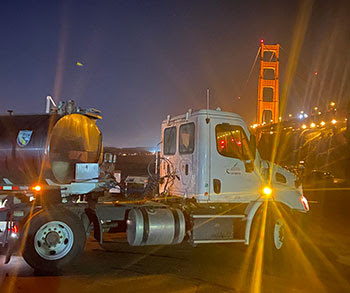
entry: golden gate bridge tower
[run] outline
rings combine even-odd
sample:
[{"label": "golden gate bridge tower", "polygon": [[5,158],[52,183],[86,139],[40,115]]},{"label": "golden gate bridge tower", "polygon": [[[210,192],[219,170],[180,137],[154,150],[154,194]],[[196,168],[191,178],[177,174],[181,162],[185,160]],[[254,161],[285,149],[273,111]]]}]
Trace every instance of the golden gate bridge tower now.
[{"label": "golden gate bridge tower", "polygon": [[264,40],[261,40],[260,55],[260,71],[258,83],[258,93],[257,116],[257,124],[260,125],[264,123],[277,123],[279,120],[279,50],[280,44],[272,45],[268,45],[264,44]]}]

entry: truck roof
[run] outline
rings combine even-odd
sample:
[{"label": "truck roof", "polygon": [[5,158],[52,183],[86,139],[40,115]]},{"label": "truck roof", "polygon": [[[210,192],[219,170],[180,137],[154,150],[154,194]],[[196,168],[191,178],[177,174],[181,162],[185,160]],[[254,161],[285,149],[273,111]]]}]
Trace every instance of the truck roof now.
[{"label": "truck roof", "polygon": [[[199,110],[194,111],[189,115],[192,116],[205,116],[221,118],[230,118],[243,120],[241,116],[235,113],[222,111],[220,110],[213,110],[201,109]],[[170,118],[170,121],[174,121],[187,119],[186,118],[187,113],[175,116]],[[166,123],[167,121],[168,120],[163,120],[163,123]]]}]

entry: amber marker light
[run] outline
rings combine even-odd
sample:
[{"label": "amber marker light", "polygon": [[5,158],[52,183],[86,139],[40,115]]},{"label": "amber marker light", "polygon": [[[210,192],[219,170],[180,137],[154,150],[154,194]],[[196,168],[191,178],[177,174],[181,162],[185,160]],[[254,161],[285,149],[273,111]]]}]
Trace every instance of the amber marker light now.
[{"label": "amber marker light", "polygon": [[40,189],[42,189],[40,185],[36,185],[32,187],[32,190],[38,192],[42,190]]},{"label": "amber marker light", "polygon": [[270,187],[266,186],[265,186],[262,191],[263,191],[263,194],[267,196],[270,196],[272,193],[272,189]]}]

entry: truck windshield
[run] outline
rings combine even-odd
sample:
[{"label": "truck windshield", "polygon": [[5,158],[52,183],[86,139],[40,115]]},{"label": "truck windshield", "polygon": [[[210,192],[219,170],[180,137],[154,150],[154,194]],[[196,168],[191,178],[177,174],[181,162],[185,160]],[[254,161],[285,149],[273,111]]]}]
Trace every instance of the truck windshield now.
[{"label": "truck windshield", "polygon": [[242,160],[249,160],[249,151],[248,141],[246,136],[242,128],[238,126],[225,123],[216,125],[215,129],[216,133],[216,139],[217,149],[220,154],[226,157],[236,158]]}]

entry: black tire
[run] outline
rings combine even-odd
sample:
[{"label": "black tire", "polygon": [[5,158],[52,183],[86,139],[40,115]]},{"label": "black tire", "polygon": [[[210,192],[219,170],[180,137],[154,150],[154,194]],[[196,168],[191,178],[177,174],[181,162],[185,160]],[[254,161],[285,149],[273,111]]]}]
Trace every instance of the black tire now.
[{"label": "black tire", "polygon": [[82,253],[84,249],[86,240],[86,234],[83,226],[78,216],[68,210],[64,209],[59,211],[53,210],[45,210],[34,215],[25,224],[22,231],[28,235],[22,235],[25,244],[22,255],[27,263],[38,272],[53,274],[59,272],[68,265]]},{"label": "black tire", "polygon": [[287,213],[284,207],[280,205],[276,205],[273,207],[268,207],[267,211],[266,226],[265,234],[264,253],[264,260],[265,264],[274,268],[280,268],[285,266],[286,262],[288,262],[288,252],[290,248],[291,244],[291,231],[287,227]]},{"label": "black tire", "polygon": [[265,271],[285,269],[289,266],[287,264],[292,262],[293,254],[291,248],[293,239],[295,239],[294,230],[289,224],[291,217],[291,215],[287,207],[281,204],[277,204],[276,202],[264,202],[255,215],[252,228],[250,235],[251,247],[254,253],[259,253],[263,246],[263,267]]}]

